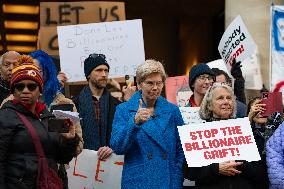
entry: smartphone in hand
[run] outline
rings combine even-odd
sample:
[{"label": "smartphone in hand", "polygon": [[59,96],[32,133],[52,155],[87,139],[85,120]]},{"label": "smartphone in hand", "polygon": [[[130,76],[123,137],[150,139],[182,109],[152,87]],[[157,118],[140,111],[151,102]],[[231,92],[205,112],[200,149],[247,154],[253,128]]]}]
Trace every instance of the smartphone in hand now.
[{"label": "smartphone in hand", "polygon": [[262,93],[262,99],[261,103],[264,104],[266,104],[265,109],[266,109],[262,114],[263,117],[267,117],[271,115],[271,114],[275,112],[279,112],[281,113],[283,112],[282,97],[282,93],[280,92],[266,92]]},{"label": "smartphone in hand", "polygon": [[130,86],[136,86],[136,77],[132,75],[125,75],[125,82],[127,87]]},{"label": "smartphone in hand", "polygon": [[48,120],[48,131],[50,132],[67,133],[69,132],[69,120],[67,119],[60,119],[56,118],[52,118]]}]

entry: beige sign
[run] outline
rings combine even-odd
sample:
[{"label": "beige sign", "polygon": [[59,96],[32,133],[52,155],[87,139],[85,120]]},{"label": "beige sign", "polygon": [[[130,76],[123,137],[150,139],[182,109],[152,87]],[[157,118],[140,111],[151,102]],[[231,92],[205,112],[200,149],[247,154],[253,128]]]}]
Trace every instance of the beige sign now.
[{"label": "beige sign", "polygon": [[57,26],[62,25],[70,25],[92,23],[118,21],[125,20],[125,9],[124,2],[40,2],[40,27],[38,40],[38,49],[42,49],[51,55],[57,55],[60,53],[58,51]]},{"label": "beige sign", "polygon": [[116,21],[125,20],[125,11],[124,2],[40,2],[40,25],[43,26],[71,25],[78,24],[92,23],[97,22]]}]

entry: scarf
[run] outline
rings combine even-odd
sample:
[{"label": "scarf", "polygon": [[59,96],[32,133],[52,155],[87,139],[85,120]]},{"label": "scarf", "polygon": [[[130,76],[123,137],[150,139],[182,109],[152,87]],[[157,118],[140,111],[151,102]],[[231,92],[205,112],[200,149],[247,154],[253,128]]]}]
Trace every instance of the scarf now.
[{"label": "scarf", "polygon": [[[81,125],[83,134],[84,144],[84,149],[96,150],[97,151],[100,147],[107,146],[108,142],[109,141],[106,141],[108,129],[107,130],[108,125],[108,121],[109,103],[110,93],[105,89],[102,96],[100,97],[99,102],[100,106],[101,118],[100,123],[96,123],[96,117],[95,110],[92,97],[92,93],[88,85],[81,92],[79,96],[79,113],[81,118]],[[99,131],[99,127],[100,129],[100,134]]]}]

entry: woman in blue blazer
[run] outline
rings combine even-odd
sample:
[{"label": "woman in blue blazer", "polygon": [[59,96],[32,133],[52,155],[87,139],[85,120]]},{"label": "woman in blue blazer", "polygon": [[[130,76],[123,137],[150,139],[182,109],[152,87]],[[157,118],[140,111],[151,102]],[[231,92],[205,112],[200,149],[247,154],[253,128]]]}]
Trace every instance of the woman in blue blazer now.
[{"label": "woman in blue blazer", "polygon": [[154,60],[146,60],[146,62],[137,67],[136,75],[139,91],[136,92],[129,101],[122,104],[117,107],[113,123],[112,134],[110,144],[115,153],[121,155],[125,155],[125,160],[122,176],[122,189],[177,189],[182,188],[183,176],[182,171],[182,167],[184,156],[177,128],[177,126],[182,126],[184,123],[178,107],[170,103],[164,98],[160,96],[166,76],[163,65],[159,62]]}]

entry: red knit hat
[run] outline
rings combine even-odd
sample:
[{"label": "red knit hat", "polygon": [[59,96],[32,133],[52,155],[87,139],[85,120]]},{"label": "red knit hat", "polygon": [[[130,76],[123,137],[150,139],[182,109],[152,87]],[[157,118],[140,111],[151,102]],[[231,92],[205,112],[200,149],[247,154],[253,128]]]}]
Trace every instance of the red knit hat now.
[{"label": "red knit hat", "polygon": [[12,74],[10,86],[12,94],[14,92],[15,84],[16,83],[22,80],[32,80],[38,83],[40,91],[41,93],[43,90],[43,83],[44,83],[42,75],[39,68],[33,64],[31,63],[24,63],[16,67],[12,70]]}]

